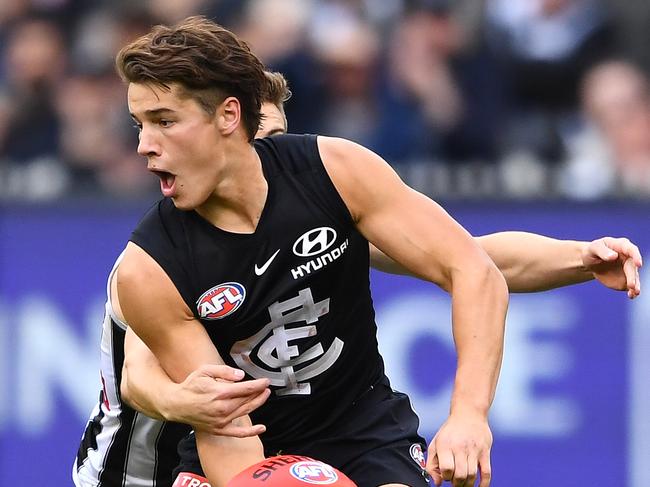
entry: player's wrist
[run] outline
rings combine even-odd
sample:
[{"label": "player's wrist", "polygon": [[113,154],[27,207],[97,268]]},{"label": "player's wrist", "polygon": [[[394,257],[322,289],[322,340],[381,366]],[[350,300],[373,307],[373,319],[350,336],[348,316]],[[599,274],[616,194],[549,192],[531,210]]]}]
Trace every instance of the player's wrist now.
[{"label": "player's wrist", "polygon": [[[581,281],[586,281],[594,279],[596,276],[594,272],[594,263],[595,253],[592,248],[595,242],[579,241],[575,243],[578,246],[580,255],[579,264],[577,271],[581,277]],[[600,262],[600,257],[596,257]]]},{"label": "player's wrist", "polygon": [[478,418],[478,419],[487,421],[489,411],[489,407],[481,404],[461,403],[460,402],[456,403],[452,403],[450,410],[450,416],[461,416],[466,417],[470,416]]},{"label": "player's wrist", "polygon": [[179,408],[177,401],[178,398],[181,393],[179,384],[171,382],[161,391],[162,393],[158,395],[158,406],[160,414],[166,421],[177,422],[182,422],[178,414]]},{"label": "player's wrist", "polygon": [[458,392],[453,395],[450,406],[450,416],[452,415],[473,416],[487,421],[489,410],[492,402],[486,398],[480,398],[475,395],[463,394]]}]

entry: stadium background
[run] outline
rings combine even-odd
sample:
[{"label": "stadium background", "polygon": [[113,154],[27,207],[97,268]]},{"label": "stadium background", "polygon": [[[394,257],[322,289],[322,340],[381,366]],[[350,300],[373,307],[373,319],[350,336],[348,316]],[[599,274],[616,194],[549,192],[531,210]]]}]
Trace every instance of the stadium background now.
[{"label": "stadium background", "polygon": [[[119,46],[157,21],[171,22],[192,13],[205,13],[241,33],[269,66],[286,73],[295,95],[286,107],[291,131],[343,135],[362,142],[386,157],[410,184],[437,199],[475,235],[505,229],[530,230],[561,238],[590,239],[606,234],[630,236],[650,256],[648,218],[650,187],[650,106],[648,88],[650,5],[638,1],[554,0],[417,1],[399,0],[162,0],[140,1],[64,0],[3,0],[0,4],[0,426],[0,484],[71,485],[70,469],[87,416],[98,394],[99,335],[106,275],[140,215],[157,197],[157,184],[134,153],[135,137],[125,108],[124,89],[112,72],[112,56]],[[510,307],[505,358],[497,399],[492,409],[494,486],[591,485],[637,487],[650,486],[650,419],[650,295],[632,302],[593,283],[539,294],[514,296]],[[453,363],[448,298],[432,286],[374,272],[372,280],[379,325],[379,340],[395,387],[409,391],[423,420],[422,431],[429,439],[446,414]]]}]

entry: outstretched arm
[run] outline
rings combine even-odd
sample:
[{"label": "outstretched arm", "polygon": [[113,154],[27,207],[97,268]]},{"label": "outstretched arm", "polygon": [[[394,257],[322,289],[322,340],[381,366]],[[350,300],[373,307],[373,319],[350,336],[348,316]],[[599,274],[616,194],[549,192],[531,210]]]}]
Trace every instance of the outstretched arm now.
[{"label": "outstretched arm", "polygon": [[[626,238],[605,237],[590,242],[555,239],[532,233],[510,231],[475,237],[475,239],[493,260],[506,279],[510,292],[537,292],[587,281],[595,278],[607,287],[617,290],[625,290],[631,299],[640,294],[640,282],[638,270],[642,263],[639,248]],[[371,264],[376,269],[395,274],[410,274],[405,268],[371,244],[370,248]]]},{"label": "outstretched arm", "polygon": [[353,143],[344,140],[319,137],[318,144],[323,163],[361,233],[370,241],[393,257],[408,270],[422,278],[438,284],[451,293],[453,331],[458,360],[449,417],[436,436],[429,449],[428,469],[437,484],[453,478],[464,485],[473,485],[479,470],[482,487],[488,487],[490,476],[490,453],[492,438],[487,419],[488,410],[493,400],[502,357],[505,316],[508,298],[507,288],[502,275],[490,259],[465,230],[437,204],[403,184],[391,168],[377,155]]}]

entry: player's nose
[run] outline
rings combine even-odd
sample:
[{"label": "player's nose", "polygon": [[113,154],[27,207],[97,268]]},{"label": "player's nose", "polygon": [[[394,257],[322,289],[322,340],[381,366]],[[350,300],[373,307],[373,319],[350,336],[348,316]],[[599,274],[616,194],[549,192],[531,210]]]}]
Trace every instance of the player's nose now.
[{"label": "player's nose", "polygon": [[146,157],[157,156],[161,156],[160,145],[156,140],[154,134],[144,128],[140,132],[139,137],[139,141],[137,150],[138,154]]}]

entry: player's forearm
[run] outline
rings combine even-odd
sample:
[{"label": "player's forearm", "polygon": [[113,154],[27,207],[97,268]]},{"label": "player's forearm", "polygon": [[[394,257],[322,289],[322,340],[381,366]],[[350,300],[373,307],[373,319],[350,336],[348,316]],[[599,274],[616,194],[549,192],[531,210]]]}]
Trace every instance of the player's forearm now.
[{"label": "player's forearm", "polygon": [[168,413],[169,409],[167,400],[174,396],[174,389],[176,385],[166,374],[152,354],[149,360],[140,360],[136,362],[127,356],[124,363],[121,387],[122,398],[132,407],[150,417],[160,420],[171,420]]},{"label": "player's forearm", "polygon": [[414,274],[409,271],[403,266],[388,256],[371,243],[369,243],[370,259],[370,263],[373,268],[380,271],[392,274],[414,276]]},{"label": "player's forearm", "polygon": [[[212,487],[224,487],[236,475],[248,467],[264,459],[263,447],[259,437],[255,436],[244,438],[211,435],[200,431],[195,431],[196,441],[202,468]],[[244,425],[251,425],[248,417],[235,419]]]},{"label": "player's forearm", "polygon": [[582,260],[582,250],[589,243],[569,240],[559,240],[535,234],[524,232],[500,232],[475,238],[504,275],[510,292],[534,292],[546,290],[582,282],[593,279],[593,274],[585,269]]},{"label": "player's forearm", "polygon": [[[584,268],[581,256],[582,249],[588,243],[568,240],[558,240],[535,234],[523,232],[500,232],[475,238],[503,274],[510,292],[536,292],[592,280],[594,275]],[[409,275],[413,274],[371,244],[370,249],[371,264],[375,269],[392,274]]]},{"label": "player's forearm", "polygon": [[464,408],[469,408],[486,415],[494,397],[502,359],[505,322],[508,300],[508,291],[503,277],[493,265],[487,264],[481,269],[462,270],[456,272],[452,282],[452,308],[453,330],[457,353],[457,369],[451,407],[452,412]]}]

